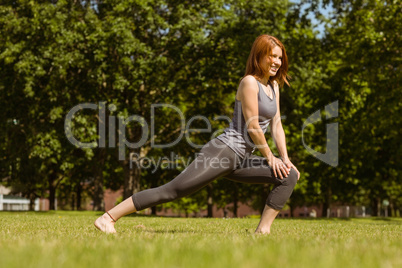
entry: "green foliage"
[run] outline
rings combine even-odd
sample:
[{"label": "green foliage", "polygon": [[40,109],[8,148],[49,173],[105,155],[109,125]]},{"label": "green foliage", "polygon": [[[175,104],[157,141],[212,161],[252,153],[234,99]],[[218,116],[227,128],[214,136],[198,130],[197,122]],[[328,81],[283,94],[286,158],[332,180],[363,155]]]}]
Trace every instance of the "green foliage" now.
[{"label": "green foliage", "polygon": [[[129,172],[128,161],[118,161],[118,150],[107,140],[104,148],[77,149],[65,138],[64,121],[69,111],[78,104],[106,102],[106,123],[100,118],[97,110],[86,110],[76,113],[70,127],[75,138],[82,142],[98,142],[100,125],[109,130],[108,117],[138,115],[151,122],[151,104],[166,103],[179,107],[188,121],[194,115],[204,115],[212,124],[212,133],[189,133],[192,143],[201,145],[219,134],[228,123],[215,116],[231,116],[238,82],[243,75],[251,44],[258,35],[267,33],[278,37],[286,46],[290,62],[291,87],[281,89],[281,110],[289,155],[301,172],[301,178],[289,202],[290,206],[324,203],[328,207],[334,202],[373,205],[387,198],[395,208],[401,207],[401,161],[397,154],[402,150],[399,134],[401,128],[400,83],[401,8],[396,1],[378,0],[351,1],[325,0],[324,4],[334,6],[328,18],[319,13],[319,1],[270,1],[258,2],[238,0],[184,1],[154,0],[96,1],[96,6],[90,1],[2,1],[0,11],[0,177],[26,196],[50,196],[61,186],[60,197],[68,199],[68,193],[77,193],[82,190],[98,195],[94,189],[127,187],[129,177],[137,176],[140,189],[158,186],[173,179],[181,169],[160,170],[156,173],[143,169]],[[160,108],[153,119],[157,128],[155,134],[141,149],[125,149],[126,160],[132,151],[151,158],[167,157],[172,151],[190,160],[198,150],[182,139],[176,146],[164,149],[152,148],[151,141],[160,144],[175,140],[179,135],[181,124],[176,111]],[[304,141],[316,151],[325,152],[327,123],[339,122],[339,167],[332,167],[312,157],[303,146],[301,129],[306,119],[314,112],[339,99],[339,117],[304,128]],[[232,201],[262,203],[263,186],[214,181],[212,185],[214,202],[221,207]],[[205,207],[208,194],[205,189],[198,194],[165,206],[196,211]],[[317,20],[327,26],[324,37],[318,39],[308,12],[315,15]],[[135,142],[141,134],[141,124],[132,123],[127,128],[127,140]],[[205,121],[194,120],[191,128],[205,128]],[[112,103],[116,109],[108,109]],[[269,140],[272,149],[275,145]]]}]

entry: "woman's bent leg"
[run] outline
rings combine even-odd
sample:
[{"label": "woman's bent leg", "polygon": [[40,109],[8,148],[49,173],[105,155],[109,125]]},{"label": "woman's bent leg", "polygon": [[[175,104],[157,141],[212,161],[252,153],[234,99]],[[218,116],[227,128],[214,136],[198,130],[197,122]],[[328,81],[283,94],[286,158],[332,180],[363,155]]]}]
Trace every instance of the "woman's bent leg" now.
[{"label": "woman's bent leg", "polygon": [[225,176],[225,178],[239,182],[246,183],[257,183],[261,184],[270,183],[274,184],[273,190],[269,193],[263,213],[258,227],[257,228],[256,233],[269,233],[271,225],[277,215],[291,195],[297,182],[297,172],[292,168],[288,176],[281,179],[278,177],[274,177],[273,171],[267,162],[265,158],[252,155],[250,157],[246,158],[240,167],[229,174]]},{"label": "woman's bent leg", "polygon": [[267,205],[265,205],[259,224],[257,227],[257,229],[255,231],[256,234],[270,234],[270,229],[272,224],[274,220],[278,214],[280,210],[276,210],[272,208]]},{"label": "woman's bent leg", "polygon": [[268,196],[266,204],[276,210],[281,210],[291,195],[295,186],[297,182],[297,172],[293,169],[291,169],[287,177],[281,179],[278,177],[274,177],[273,171],[267,162],[265,158],[257,156],[251,155],[243,161],[242,165],[232,172],[224,177],[234,181],[245,183],[258,184],[267,184],[265,183],[275,184],[273,189]]}]

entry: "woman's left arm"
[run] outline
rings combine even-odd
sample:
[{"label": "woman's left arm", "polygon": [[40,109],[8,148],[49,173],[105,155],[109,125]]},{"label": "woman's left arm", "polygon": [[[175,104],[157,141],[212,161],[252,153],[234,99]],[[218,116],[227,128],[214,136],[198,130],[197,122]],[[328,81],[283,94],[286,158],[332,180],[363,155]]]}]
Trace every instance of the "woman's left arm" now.
[{"label": "woman's left arm", "polygon": [[285,135],[281,121],[280,110],[280,102],[279,97],[280,95],[278,83],[274,82],[274,89],[276,97],[277,110],[276,114],[272,120],[271,125],[271,135],[277,148],[283,162],[287,167],[290,171],[290,168],[294,168],[294,169],[298,174],[298,180],[300,177],[300,173],[298,170],[289,159],[286,146],[286,142]]}]

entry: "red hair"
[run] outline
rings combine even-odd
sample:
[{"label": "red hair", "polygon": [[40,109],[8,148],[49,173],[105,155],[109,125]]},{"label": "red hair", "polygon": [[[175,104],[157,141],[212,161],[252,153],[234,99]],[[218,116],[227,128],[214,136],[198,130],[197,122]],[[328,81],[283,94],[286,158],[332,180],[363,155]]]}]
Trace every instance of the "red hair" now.
[{"label": "red hair", "polygon": [[259,79],[262,79],[270,71],[262,65],[263,60],[264,60],[271,55],[273,49],[277,46],[281,48],[282,52],[282,63],[280,67],[275,76],[270,76],[270,82],[277,81],[281,88],[285,83],[289,86],[288,78],[290,78],[287,73],[288,71],[288,60],[285,48],[283,44],[276,38],[272,36],[266,35],[261,35],[256,38],[253,44],[251,51],[248,58],[246,68],[246,72],[244,76],[251,75]]}]

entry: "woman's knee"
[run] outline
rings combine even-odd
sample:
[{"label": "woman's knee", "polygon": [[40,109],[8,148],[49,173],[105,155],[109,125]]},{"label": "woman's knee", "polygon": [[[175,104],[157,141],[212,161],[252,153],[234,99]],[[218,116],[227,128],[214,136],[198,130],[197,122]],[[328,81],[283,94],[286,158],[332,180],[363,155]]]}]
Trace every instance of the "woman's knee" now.
[{"label": "woman's knee", "polygon": [[283,184],[290,186],[293,188],[294,188],[297,183],[298,179],[298,175],[296,171],[292,168],[291,167],[289,175],[283,179]]}]

